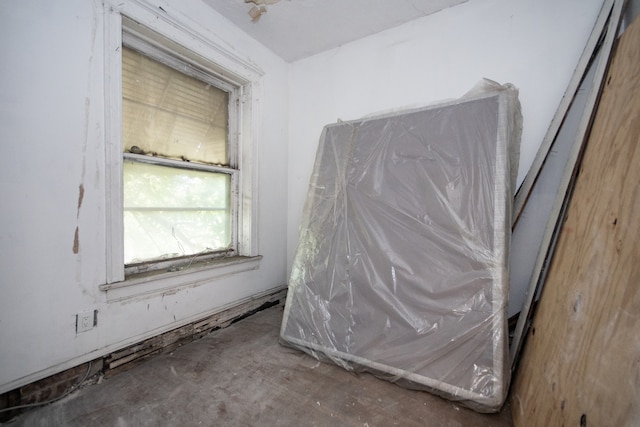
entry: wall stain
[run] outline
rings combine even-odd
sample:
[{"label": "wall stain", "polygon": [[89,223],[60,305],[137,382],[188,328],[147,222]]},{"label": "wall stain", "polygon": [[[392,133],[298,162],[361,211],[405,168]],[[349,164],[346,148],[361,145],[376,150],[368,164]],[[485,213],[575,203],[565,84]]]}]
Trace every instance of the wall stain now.
[{"label": "wall stain", "polygon": [[74,254],[78,254],[79,252],[79,227],[76,227],[74,236],[73,251]]},{"label": "wall stain", "polygon": [[80,209],[81,208],[84,196],[84,192],[85,192],[83,184],[80,184],[79,187],[79,191],[77,209],[77,218],[79,217]]}]

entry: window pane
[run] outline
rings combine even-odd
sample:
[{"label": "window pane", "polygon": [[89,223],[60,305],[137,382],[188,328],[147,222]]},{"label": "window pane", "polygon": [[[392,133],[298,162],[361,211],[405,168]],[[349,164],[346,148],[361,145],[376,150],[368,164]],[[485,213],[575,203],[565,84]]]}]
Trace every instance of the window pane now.
[{"label": "window pane", "polygon": [[229,94],[207,83],[182,73],[126,47],[123,47],[123,73],[122,77],[123,107],[123,133],[124,151],[129,152],[134,145],[146,153],[154,153],[163,157],[189,160],[213,164],[228,165],[227,135]]},{"label": "window pane", "polygon": [[226,174],[191,170],[124,160],[124,239],[125,265],[143,261],[190,255],[228,248],[231,244],[230,185],[230,175]]}]

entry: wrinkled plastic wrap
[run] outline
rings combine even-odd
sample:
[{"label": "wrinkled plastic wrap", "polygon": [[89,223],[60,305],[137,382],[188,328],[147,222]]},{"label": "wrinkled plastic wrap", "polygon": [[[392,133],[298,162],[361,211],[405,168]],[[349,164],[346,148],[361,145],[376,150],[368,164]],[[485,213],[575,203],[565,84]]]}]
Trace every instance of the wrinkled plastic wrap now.
[{"label": "wrinkled plastic wrap", "polygon": [[408,387],[431,391],[483,412],[497,411],[503,404],[509,383],[506,315],[511,208],[521,132],[521,119],[517,91],[512,85],[501,86],[485,79],[460,100],[425,108],[325,126],[321,137],[300,230],[300,238],[293,265],[281,332],[281,341],[323,360],[329,360],[349,370],[363,370]]}]

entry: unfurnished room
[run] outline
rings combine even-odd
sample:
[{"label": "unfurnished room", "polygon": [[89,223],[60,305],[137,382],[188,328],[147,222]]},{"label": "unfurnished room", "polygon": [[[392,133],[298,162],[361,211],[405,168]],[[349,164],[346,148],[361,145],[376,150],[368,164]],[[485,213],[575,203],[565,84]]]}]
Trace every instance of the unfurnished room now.
[{"label": "unfurnished room", "polygon": [[640,426],[640,38],[640,0],[9,0],[0,2],[0,382],[0,424],[12,426]]}]

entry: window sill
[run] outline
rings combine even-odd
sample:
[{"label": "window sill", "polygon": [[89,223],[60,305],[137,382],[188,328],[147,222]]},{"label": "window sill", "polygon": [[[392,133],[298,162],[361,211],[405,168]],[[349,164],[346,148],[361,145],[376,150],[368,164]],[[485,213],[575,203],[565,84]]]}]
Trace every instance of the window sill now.
[{"label": "window sill", "polygon": [[239,257],[227,258],[195,264],[185,270],[167,272],[160,271],[136,274],[120,282],[100,285],[99,289],[106,292],[107,302],[116,302],[128,299],[165,293],[171,294],[177,292],[180,288],[199,285],[211,280],[218,279],[234,274],[257,269],[263,256]]}]

